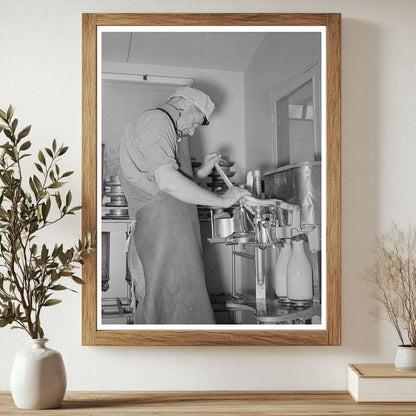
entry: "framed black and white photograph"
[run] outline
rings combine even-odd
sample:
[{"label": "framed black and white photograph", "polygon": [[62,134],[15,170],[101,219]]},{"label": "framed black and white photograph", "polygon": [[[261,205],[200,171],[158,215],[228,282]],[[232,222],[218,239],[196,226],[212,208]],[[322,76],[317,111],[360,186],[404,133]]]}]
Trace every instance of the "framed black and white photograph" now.
[{"label": "framed black and white photograph", "polygon": [[83,14],[83,230],[97,230],[97,251],[83,266],[83,345],[340,345],[340,14]]}]

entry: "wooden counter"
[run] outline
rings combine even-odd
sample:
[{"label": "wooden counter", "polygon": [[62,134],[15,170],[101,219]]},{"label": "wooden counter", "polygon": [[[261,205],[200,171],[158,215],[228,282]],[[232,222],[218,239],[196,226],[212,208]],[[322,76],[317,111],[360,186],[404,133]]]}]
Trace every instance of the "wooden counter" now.
[{"label": "wooden counter", "polygon": [[347,392],[328,391],[314,392],[309,391],[305,392],[298,391],[294,392],[241,392],[67,392],[62,407],[57,409],[41,411],[16,409],[11,396],[9,392],[0,392],[0,415],[37,415],[41,414],[49,416],[62,415],[110,415],[115,416],[138,415],[167,415],[171,416],[194,415],[201,415],[205,416],[214,415],[222,416],[227,415],[245,415],[249,416],[308,415],[322,416],[327,415],[354,415],[383,416],[416,415],[416,403],[355,403]]}]

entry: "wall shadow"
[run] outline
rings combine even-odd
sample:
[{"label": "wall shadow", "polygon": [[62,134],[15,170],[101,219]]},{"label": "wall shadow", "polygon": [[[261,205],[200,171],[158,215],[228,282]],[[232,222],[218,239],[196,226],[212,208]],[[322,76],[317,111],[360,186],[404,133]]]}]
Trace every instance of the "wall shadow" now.
[{"label": "wall shadow", "polygon": [[378,65],[381,47],[380,28],[356,19],[342,19],[342,175],[342,345],[350,353],[359,355],[361,359],[366,354],[373,356],[377,354],[380,341],[375,323],[369,314],[373,307],[371,299],[371,287],[359,276],[363,268],[371,264],[372,252],[380,221],[377,203],[380,199],[381,185],[379,181],[380,164],[379,160],[380,144],[378,140],[380,120],[380,96],[379,92],[380,76]]}]

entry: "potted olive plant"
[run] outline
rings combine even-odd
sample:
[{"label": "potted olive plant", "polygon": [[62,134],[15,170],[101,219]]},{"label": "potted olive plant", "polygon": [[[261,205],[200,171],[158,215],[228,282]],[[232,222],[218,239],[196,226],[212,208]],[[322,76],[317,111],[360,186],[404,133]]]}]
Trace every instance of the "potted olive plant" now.
[{"label": "potted olive plant", "polygon": [[374,252],[375,256],[372,266],[364,270],[363,277],[371,283],[374,289],[373,296],[383,307],[373,314],[376,318],[388,320],[394,327],[400,340],[394,364],[398,370],[416,370],[416,228],[411,226],[406,230],[402,230],[394,223],[388,232],[378,239]]},{"label": "potted olive plant", "polygon": [[31,142],[26,138],[31,130],[29,125],[18,132],[18,119],[13,117],[13,106],[6,111],[0,110],[0,135],[6,139],[0,142],[0,327],[10,326],[25,331],[32,339],[32,349],[17,354],[11,376],[11,387],[14,400],[18,407],[27,408],[48,408],[60,406],[66,387],[66,377],[61,355],[57,352],[45,347],[44,330],[42,326],[41,311],[62,302],[55,295],[64,290],[74,290],[63,284],[65,280],[71,280],[79,285],[83,283],[77,272],[83,263],[83,257],[92,250],[92,241],[90,233],[73,247],[65,249],[62,244],[56,243],[51,247],[41,242],[39,234],[44,230],[54,226],[66,216],[75,214],[81,207],[71,205],[72,199],[71,191],[63,192],[65,181],[73,172],[60,170],[59,161],[69,148],[53,140],[50,147],[38,151],[36,159],[33,164],[32,174],[24,175],[23,165],[27,168],[27,161],[21,161],[30,156]]}]

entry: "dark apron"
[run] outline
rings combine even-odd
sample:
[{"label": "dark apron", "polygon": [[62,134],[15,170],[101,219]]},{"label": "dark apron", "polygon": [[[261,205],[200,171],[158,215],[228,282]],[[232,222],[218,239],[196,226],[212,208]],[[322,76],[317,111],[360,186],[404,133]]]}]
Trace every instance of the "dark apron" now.
[{"label": "dark apron", "polygon": [[180,201],[164,192],[160,192],[153,201],[147,204],[136,213],[136,224],[133,236],[136,249],[143,267],[145,283],[145,296],[137,306],[135,324],[214,324],[215,321],[206,286],[200,241],[199,224],[195,206]]}]

